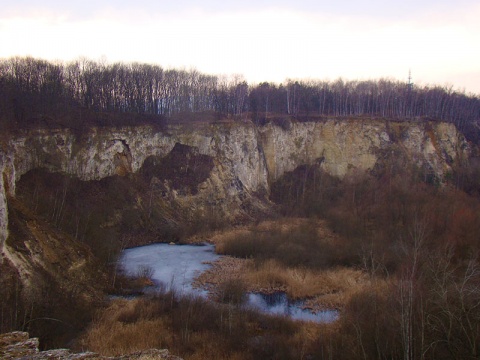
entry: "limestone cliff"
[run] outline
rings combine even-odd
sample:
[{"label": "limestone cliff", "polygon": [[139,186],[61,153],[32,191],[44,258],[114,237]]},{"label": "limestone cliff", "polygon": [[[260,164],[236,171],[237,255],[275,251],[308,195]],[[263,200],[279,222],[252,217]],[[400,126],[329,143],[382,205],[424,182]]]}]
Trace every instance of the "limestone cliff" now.
[{"label": "limestone cliff", "polygon": [[286,172],[291,171],[302,164],[311,164],[316,161],[321,162],[323,168],[327,173],[342,178],[352,169],[371,170],[381,159],[381,154],[395,146],[401,148],[412,161],[418,165],[427,167],[434,175],[441,179],[451,168],[453,161],[468,156],[469,148],[464,138],[456,129],[454,125],[445,123],[433,123],[345,120],[330,120],[325,122],[293,124],[287,129],[269,125],[259,130],[261,134],[261,144],[264,150],[268,174],[270,181],[276,180]]},{"label": "limestone cliff", "polygon": [[77,134],[68,130],[33,130],[16,135],[4,144],[0,152],[0,248],[5,256],[11,251],[3,247],[8,234],[7,196],[16,196],[16,183],[22,175],[35,168],[44,168],[54,172],[60,172],[86,180],[100,179],[116,174],[122,175],[138,171],[148,157],[165,158],[177,144],[183,144],[212,159],[214,165],[207,179],[200,184],[196,194],[180,194],[166,182],[165,187],[180,204],[187,208],[201,208],[206,201],[218,207],[232,218],[242,215],[245,202],[254,201],[254,207],[266,206],[266,201],[256,201],[256,194],[268,194],[270,184],[286,173],[303,164],[319,163],[325,171],[341,178],[354,169],[369,171],[382,161],[382,155],[394,148],[399,149],[412,161],[441,180],[446,176],[454,163],[469,156],[469,146],[464,138],[452,124],[436,122],[399,122],[372,120],[327,120],[322,122],[292,123],[282,127],[271,124],[258,128],[251,123],[231,123],[172,125],[160,131],[148,126],[121,128],[94,128],[87,133]]}]

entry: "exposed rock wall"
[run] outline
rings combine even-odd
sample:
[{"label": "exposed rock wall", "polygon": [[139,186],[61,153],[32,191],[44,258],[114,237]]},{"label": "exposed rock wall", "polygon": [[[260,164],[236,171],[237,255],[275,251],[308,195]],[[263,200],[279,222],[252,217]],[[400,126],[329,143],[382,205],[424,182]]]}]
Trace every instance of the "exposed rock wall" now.
[{"label": "exposed rock wall", "polygon": [[197,148],[199,153],[213,157],[215,165],[210,177],[201,187],[196,199],[203,201],[207,198],[221,199],[226,210],[237,211],[243,201],[255,192],[268,192],[270,184],[284,174],[303,164],[321,163],[323,169],[334,176],[343,177],[352,169],[371,170],[381,159],[380,154],[394,146],[403,151],[413,162],[426,167],[441,180],[455,161],[468,156],[469,148],[464,138],[452,124],[432,122],[394,122],[367,120],[328,120],[323,122],[309,123],[292,123],[284,127],[269,124],[263,127],[256,127],[249,123],[196,124],[170,126],[160,132],[149,126],[122,128],[98,128],[84,134],[75,134],[67,130],[36,130],[17,135],[6,143],[0,154],[0,252],[8,234],[8,211],[6,203],[6,195],[15,196],[15,183],[29,170],[40,167],[76,176],[84,180],[100,179],[112,175],[138,171],[148,156],[165,157],[177,143]]},{"label": "exposed rock wall", "polygon": [[222,161],[223,166],[231,167],[235,173],[246,187],[254,190],[260,187],[266,187],[266,170],[258,149],[256,130],[252,125],[224,124],[226,125],[205,125],[198,127],[171,126],[164,132],[157,132],[148,126],[118,129],[94,129],[87,134],[77,136],[69,131],[33,131],[13,139],[8,145],[8,154],[3,171],[9,168],[7,175],[11,195],[15,194],[15,182],[25,173],[31,169],[41,167],[54,171],[59,171],[76,176],[83,180],[97,180],[118,173],[136,171],[141,167],[146,157],[153,155],[158,156],[166,156],[173,148],[176,142],[198,148],[200,153],[214,157]]},{"label": "exposed rock wall", "polygon": [[325,122],[311,123],[294,123],[287,130],[270,124],[260,129],[262,146],[265,154],[267,169],[270,181],[276,180],[286,172],[291,171],[300,165],[321,162],[323,169],[330,174],[342,178],[352,169],[371,170],[380,159],[381,150],[386,150],[394,146],[400,147],[417,165],[427,165],[434,174],[441,179],[451,169],[451,165],[454,160],[468,156],[469,148],[462,134],[459,133],[453,124],[441,123],[393,122],[366,120],[330,120]]}]

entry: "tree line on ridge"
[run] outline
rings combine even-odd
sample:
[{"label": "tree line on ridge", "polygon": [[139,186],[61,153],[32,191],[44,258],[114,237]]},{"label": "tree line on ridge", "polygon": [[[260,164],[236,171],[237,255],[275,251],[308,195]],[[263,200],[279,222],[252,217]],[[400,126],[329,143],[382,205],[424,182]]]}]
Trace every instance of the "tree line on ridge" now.
[{"label": "tree line on ridge", "polygon": [[[367,117],[397,119],[419,119],[424,118],[452,122],[471,139],[477,139],[477,123],[480,118],[480,97],[476,94],[468,94],[463,91],[454,90],[453,86],[426,85],[422,86],[390,79],[364,80],[287,80],[280,84],[264,82],[257,84],[248,84],[242,75],[215,75],[205,74],[195,69],[165,69],[158,65],[138,63],[108,63],[81,58],[71,62],[50,62],[30,57],[15,57],[0,60],[0,123],[21,124],[42,116],[58,117],[62,114],[83,109],[88,113],[105,113],[147,115],[166,119],[176,116],[197,114],[196,119],[204,119],[201,114],[213,114],[218,118],[251,119],[260,124],[273,114],[291,116],[301,120],[322,117]],[[84,121],[80,115],[73,122]]]}]

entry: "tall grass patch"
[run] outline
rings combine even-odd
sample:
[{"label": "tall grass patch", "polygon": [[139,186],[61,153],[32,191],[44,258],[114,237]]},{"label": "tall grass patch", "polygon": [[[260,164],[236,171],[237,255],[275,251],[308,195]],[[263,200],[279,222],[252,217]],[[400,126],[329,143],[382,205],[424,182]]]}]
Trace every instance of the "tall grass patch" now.
[{"label": "tall grass patch", "polygon": [[200,298],[188,297],[177,298],[176,294],[167,292],[154,297],[131,300],[114,300],[109,307],[100,312],[77,346],[79,349],[94,351],[107,356],[113,356],[153,348],[168,348],[170,352],[188,359],[287,359],[316,358],[312,352],[319,330],[323,325],[295,322],[285,318],[264,315],[232,304],[216,304]]},{"label": "tall grass patch", "polygon": [[229,237],[217,242],[217,252],[224,255],[229,255],[241,258],[254,259],[261,262],[272,259],[288,267],[296,267],[300,266],[312,269],[319,269],[337,265],[353,264],[356,260],[346,244],[340,237],[324,231],[317,220],[313,219],[295,223],[290,226],[276,226],[268,227],[256,226],[245,232],[240,232],[235,236]]}]

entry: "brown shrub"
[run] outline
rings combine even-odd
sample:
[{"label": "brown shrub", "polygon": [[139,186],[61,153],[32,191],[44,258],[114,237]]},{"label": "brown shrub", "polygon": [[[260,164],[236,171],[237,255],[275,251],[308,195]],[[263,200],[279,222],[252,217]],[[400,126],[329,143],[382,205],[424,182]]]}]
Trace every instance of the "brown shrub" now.
[{"label": "brown shrub", "polygon": [[262,358],[291,359],[309,355],[313,356],[312,344],[317,337],[318,325],[297,323],[284,318],[267,316],[251,311],[228,305],[215,305],[200,298],[178,298],[167,293],[149,299],[121,300],[112,301],[111,305],[100,313],[77,345],[78,349],[86,349],[98,352],[104,355],[114,355],[154,347],[166,347],[173,353],[191,359],[255,359]]},{"label": "brown shrub", "polygon": [[224,303],[235,305],[239,305],[243,304],[246,300],[247,294],[247,286],[242,279],[231,278],[224,281],[217,286],[217,300]]}]

